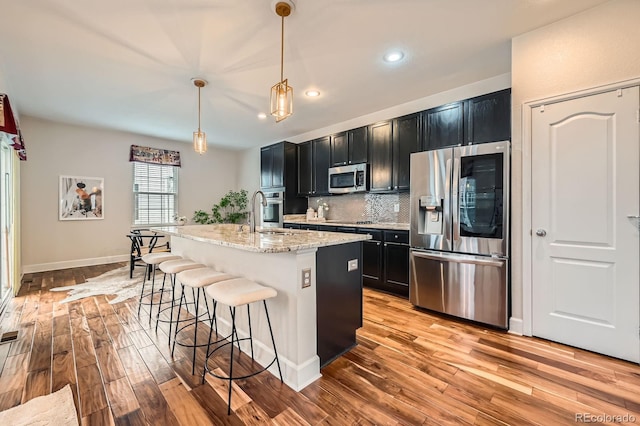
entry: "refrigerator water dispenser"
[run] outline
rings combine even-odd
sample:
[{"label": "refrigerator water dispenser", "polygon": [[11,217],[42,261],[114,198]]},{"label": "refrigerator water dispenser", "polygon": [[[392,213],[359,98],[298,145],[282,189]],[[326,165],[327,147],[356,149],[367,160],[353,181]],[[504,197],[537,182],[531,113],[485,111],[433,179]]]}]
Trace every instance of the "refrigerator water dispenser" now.
[{"label": "refrigerator water dispenser", "polygon": [[443,221],[442,206],[443,200],[431,195],[428,195],[419,197],[419,234],[443,234]]}]

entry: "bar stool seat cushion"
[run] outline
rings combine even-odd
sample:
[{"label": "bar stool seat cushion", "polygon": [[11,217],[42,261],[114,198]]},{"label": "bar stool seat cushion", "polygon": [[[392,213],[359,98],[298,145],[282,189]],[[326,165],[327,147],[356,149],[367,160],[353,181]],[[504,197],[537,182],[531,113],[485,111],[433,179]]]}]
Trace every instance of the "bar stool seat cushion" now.
[{"label": "bar stool seat cushion", "polygon": [[169,252],[161,252],[157,253],[149,253],[142,256],[143,261],[148,264],[158,264],[167,261],[181,259],[182,257],[178,255],[173,254]]},{"label": "bar stool seat cushion", "polygon": [[183,271],[192,269],[203,268],[207,266],[197,263],[189,259],[179,259],[175,260],[170,260],[160,263],[160,270],[168,274],[176,274]]},{"label": "bar stool seat cushion", "polygon": [[208,267],[203,268],[193,269],[183,271],[177,274],[177,278],[183,285],[195,288],[199,288],[218,283],[227,280],[236,278],[238,277],[225,273],[216,271]]},{"label": "bar stool seat cushion", "polygon": [[268,299],[277,296],[277,291],[273,288],[264,286],[245,278],[236,278],[217,283],[214,285],[208,286],[205,290],[206,294],[213,299],[223,304],[234,307]]}]

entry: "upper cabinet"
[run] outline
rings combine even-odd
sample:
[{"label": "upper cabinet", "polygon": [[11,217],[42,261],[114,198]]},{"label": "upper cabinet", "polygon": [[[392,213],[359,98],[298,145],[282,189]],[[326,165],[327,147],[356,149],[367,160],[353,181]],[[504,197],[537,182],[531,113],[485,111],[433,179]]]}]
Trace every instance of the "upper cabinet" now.
[{"label": "upper cabinet", "polygon": [[393,119],[392,153],[393,157],[393,189],[401,191],[409,189],[410,179],[410,155],[421,150],[422,141],[421,122],[421,114],[417,113]]},{"label": "upper cabinet", "polygon": [[421,133],[421,114],[417,113],[397,118],[391,121],[380,122],[370,126],[369,132],[370,138],[369,142],[370,156],[370,191],[375,192],[400,191],[409,189],[410,173],[410,154],[420,151],[422,138]]},{"label": "upper cabinet", "polygon": [[465,139],[467,144],[473,144],[507,140],[511,140],[511,88],[500,91],[476,97],[465,101]]},{"label": "upper cabinet", "polygon": [[370,126],[369,131],[370,141],[369,139],[370,161],[369,171],[370,175],[370,191],[375,192],[381,192],[393,190],[393,173],[392,150],[392,121],[383,121]]},{"label": "upper cabinet", "polygon": [[[284,188],[285,184],[285,144],[290,144],[287,142],[282,142],[276,144],[261,148],[261,189],[267,189]],[[295,146],[293,146],[293,157],[295,162]]]},{"label": "upper cabinet", "polygon": [[423,116],[424,120],[423,126],[425,130],[423,150],[432,150],[452,146],[462,145],[464,142],[464,103],[461,101],[430,109],[425,111]]},{"label": "upper cabinet", "polygon": [[298,177],[298,194],[303,196],[316,195],[325,195],[329,194],[328,187],[328,170],[331,165],[331,138],[329,136],[299,144]]},{"label": "upper cabinet", "polygon": [[368,160],[368,137],[367,127],[361,127],[331,136],[331,164],[333,167],[351,164],[366,163]]},{"label": "upper cabinet", "polygon": [[[369,163],[370,192],[407,191],[410,184],[410,155],[415,152],[469,144],[477,144],[511,139],[511,88],[429,109],[424,111],[350,130],[301,144],[299,155],[299,195],[328,195],[328,168],[361,163]],[[280,166],[273,156],[271,169],[278,171]],[[263,153],[263,161],[269,161],[268,153]],[[263,182],[270,177],[262,174]]]}]

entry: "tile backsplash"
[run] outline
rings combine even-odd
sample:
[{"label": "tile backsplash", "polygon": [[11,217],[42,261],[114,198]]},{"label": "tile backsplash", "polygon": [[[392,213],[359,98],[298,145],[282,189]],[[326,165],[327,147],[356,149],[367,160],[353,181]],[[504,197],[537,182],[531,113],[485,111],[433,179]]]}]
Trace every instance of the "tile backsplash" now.
[{"label": "tile backsplash", "polygon": [[[358,193],[354,194],[337,195],[321,197],[309,197],[309,206],[317,210],[319,203],[325,203],[330,207],[325,216],[329,219],[349,221],[360,221],[369,220],[374,222],[401,223],[409,223],[409,193],[380,194],[370,193]],[[399,203],[399,212],[394,212],[394,205]]]}]

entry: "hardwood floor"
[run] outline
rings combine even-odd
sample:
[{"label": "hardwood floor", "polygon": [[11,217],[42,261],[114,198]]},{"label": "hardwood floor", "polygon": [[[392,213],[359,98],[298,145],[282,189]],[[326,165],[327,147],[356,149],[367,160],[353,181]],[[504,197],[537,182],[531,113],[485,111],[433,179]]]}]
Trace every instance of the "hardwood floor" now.
[{"label": "hardwood floor", "polygon": [[[173,358],[167,344],[167,326],[162,324],[158,332],[148,322],[148,310],[137,319],[137,302],[133,299],[111,306],[106,296],[88,298],[66,304],[59,303],[67,293],[49,292],[49,288],[83,282],[85,278],[98,275],[123,264],[115,264],[25,275],[21,294],[12,300],[0,324],[2,332],[18,328],[20,340],[0,346],[0,411],[71,384],[81,424],[220,425],[255,424],[292,425],[417,425],[424,424],[529,425],[576,424],[576,414],[621,416],[640,424],[640,366],[535,338],[527,338],[443,318],[413,308],[406,300],[365,289],[363,328],[358,331],[358,346],[322,370],[323,377],[298,394],[283,384],[268,372],[235,384],[231,416],[226,416],[226,384],[212,377],[202,386],[197,375],[191,376],[191,353],[178,347]],[[603,423],[618,424],[625,418],[608,417]],[[198,352],[197,363],[203,363],[203,351]],[[205,339],[209,329],[200,326]]]}]

